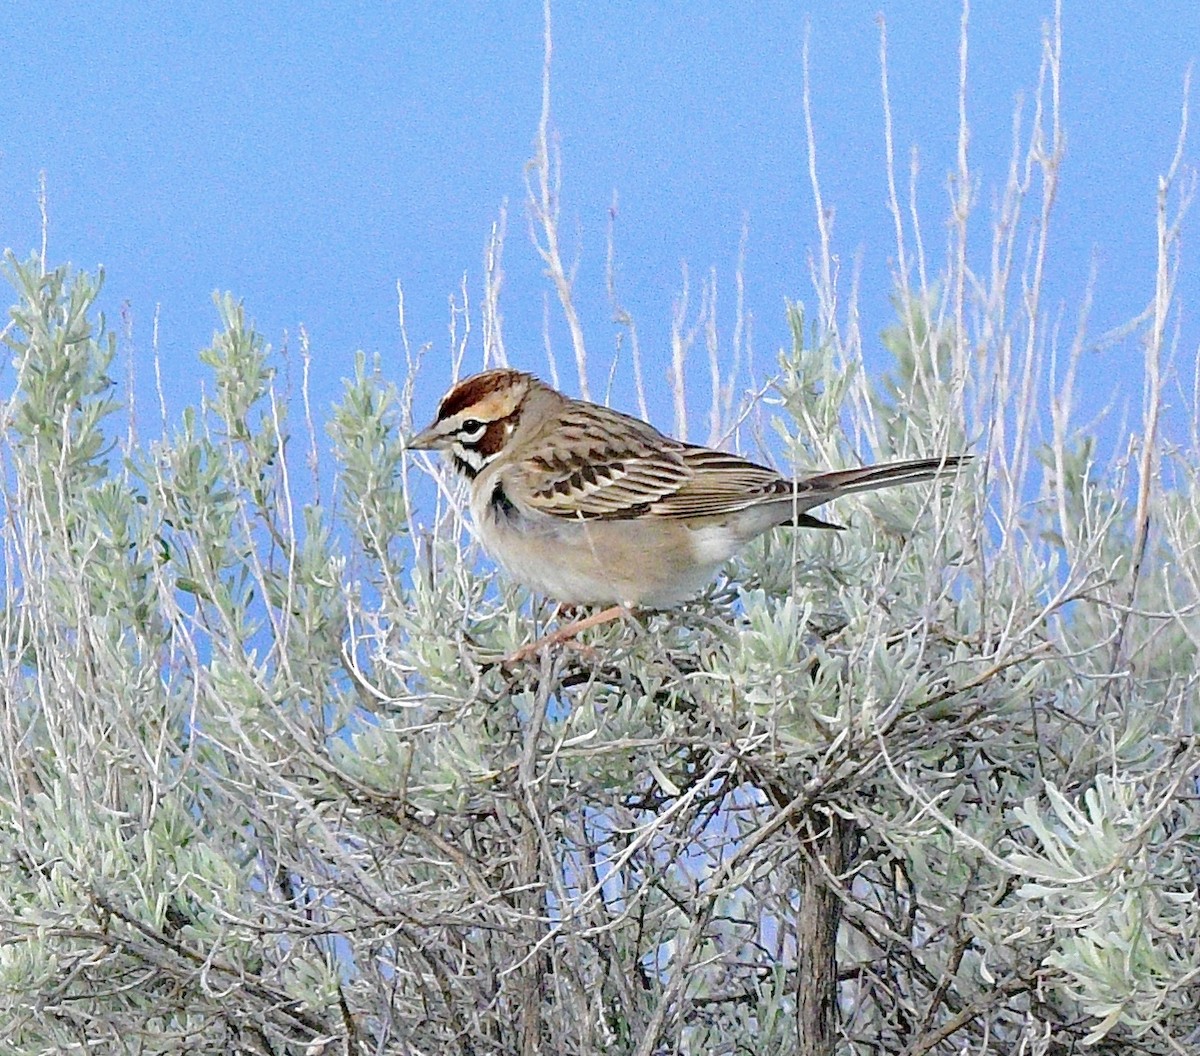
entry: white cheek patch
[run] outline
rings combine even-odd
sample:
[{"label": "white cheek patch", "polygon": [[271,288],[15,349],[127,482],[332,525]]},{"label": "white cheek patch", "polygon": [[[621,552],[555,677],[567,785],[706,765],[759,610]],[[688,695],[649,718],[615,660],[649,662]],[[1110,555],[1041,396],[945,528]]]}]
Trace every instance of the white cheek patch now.
[{"label": "white cheek patch", "polygon": [[454,455],[456,459],[469,466],[476,472],[480,471],[488,460],[476,449],[456,442],[453,446]]}]

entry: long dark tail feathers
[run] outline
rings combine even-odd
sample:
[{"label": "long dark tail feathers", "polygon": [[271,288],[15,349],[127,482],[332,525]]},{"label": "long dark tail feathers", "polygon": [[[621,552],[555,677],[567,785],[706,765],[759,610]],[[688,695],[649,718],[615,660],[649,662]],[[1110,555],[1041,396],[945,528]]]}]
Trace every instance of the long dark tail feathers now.
[{"label": "long dark tail feathers", "polygon": [[975,456],[965,454],[885,463],[843,470],[830,471],[805,478],[799,482],[800,492],[828,492],[830,499],[842,495],[934,479],[939,476],[951,474]]},{"label": "long dark tail feathers", "polygon": [[[796,498],[805,511],[844,495],[906,484],[923,482],[954,473],[974,457],[968,454],[892,462],[823,473],[799,480],[796,485]],[[806,512],[798,512],[788,520],[793,526],[842,530],[844,526],[824,521]]]},{"label": "long dark tail feathers", "polygon": [[822,520],[810,514],[800,514],[788,523],[795,527],[812,528],[841,531],[846,530],[846,526],[839,524]]}]

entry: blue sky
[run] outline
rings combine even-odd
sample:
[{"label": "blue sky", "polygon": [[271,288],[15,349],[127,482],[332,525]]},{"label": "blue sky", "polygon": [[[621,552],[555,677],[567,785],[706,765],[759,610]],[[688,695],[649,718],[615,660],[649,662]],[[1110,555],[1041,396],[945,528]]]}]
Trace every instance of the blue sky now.
[{"label": "blue sky", "polygon": [[[109,317],[127,302],[136,356],[148,355],[152,314],[161,306],[161,354],[176,402],[196,398],[197,352],[217,325],[211,291],[231,290],[276,347],[303,322],[312,339],[317,407],[335,398],[357,348],[381,353],[388,373],[402,377],[394,286],[404,283],[411,339],[432,345],[430,373],[418,392],[427,413],[437,399],[449,343],[447,301],[465,275],[477,300],[485,239],[503,201],[510,202],[503,310],[508,353],[517,364],[543,370],[542,319],[547,286],[527,236],[521,198],[540,105],[541,3],[123,4],[98,2],[5,6],[0,22],[8,56],[0,96],[0,243],[23,256],[38,245],[37,173],[46,172],[51,223],[49,262],[106,267]],[[685,260],[696,277],[715,266],[722,284],[722,328],[732,329],[732,281],[743,221],[747,226],[746,291],[760,364],[787,341],[784,299],[812,302],[806,258],[817,244],[801,110],[801,48],[806,23],[811,26],[812,93],[824,194],[836,211],[834,242],[844,262],[860,261],[867,345],[889,320],[891,226],[885,200],[876,13],[887,17],[898,154],[920,146],[927,233],[940,250],[956,122],[959,5],[909,0],[828,4],[704,2],[592,4],[565,0],[555,5],[554,124],[563,150],[563,243],[579,260],[577,293],[593,357],[605,365],[615,342],[604,289],[605,232],[614,191],[619,197],[617,242],[623,300],[636,317],[649,370],[666,363],[670,317]],[[1064,10],[1064,114],[1068,153],[1053,234],[1048,306],[1073,320],[1093,255],[1100,269],[1093,329],[1097,333],[1139,312],[1152,285],[1155,184],[1174,150],[1184,71],[1200,49],[1200,4],[1187,0],[1068,2]],[[1013,101],[1036,85],[1041,27],[1053,6],[977,0],[972,9],[970,117],[984,213],[1005,177]],[[1131,379],[1134,345],[1104,352],[1096,378]],[[1185,306],[1200,304],[1194,268],[1180,291]],[[1185,312],[1183,348],[1194,349],[1198,330]],[[557,329],[559,359],[569,359],[565,330]]]}]

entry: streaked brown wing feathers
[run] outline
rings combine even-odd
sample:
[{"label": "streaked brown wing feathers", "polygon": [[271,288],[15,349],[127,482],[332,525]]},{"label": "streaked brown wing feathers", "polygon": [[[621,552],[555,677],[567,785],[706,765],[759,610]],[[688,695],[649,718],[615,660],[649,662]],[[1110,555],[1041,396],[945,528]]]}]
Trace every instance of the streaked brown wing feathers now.
[{"label": "streaked brown wing feathers", "polygon": [[556,441],[551,449],[525,461],[522,474],[529,503],[543,513],[571,519],[620,519],[647,514],[659,500],[675,492],[692,477],[680,454],[682,444],[665,437],[643,422],[604,408],[589,407],[581,411],[567,410],[546,435]]},{"label": "streaked brown wing feathers", "polygon": [[790,486],[773,471],[731,454],[689,445],[663,436],[641,421],[608,411],[603,415],[566,413],[556,432],[563,444],[551,454],[543,454],[525,463],[531,505],[548,514],[567,518],[614,519],[651,516],[670,519],[720,516],[741,510],[770,495],[788,493]]},{"label": "streaked brown wing feathers", "polygon": [[653,515],[669,518],[721,517],[747,508],[775,495],[790,494],[791,485],[772,470],[735,455],[699,447],[685,446],[680,453],[692,477],[673,493],[664,497],[651,507]]},{"label": "streaked brown wing feathers", "polygon": [[[965,456],[915,460],[822,473],[793,482],[768,468],[732,454],[690,445],[664,436],[647,423],[606,408],[588,405],[567,408],[544,428],[540,451],[523,462],[519,473],[508,476],[507,486],[520,491],[526,503],[545,514],[570,519],[626,519],[636,517],[675,519],[720,518],[772,500],[791,500],[795,505],[793,518],[840,495],[894,485],[929,480],[965,461]],[[814,518],[799,523],[821,525]]]}]

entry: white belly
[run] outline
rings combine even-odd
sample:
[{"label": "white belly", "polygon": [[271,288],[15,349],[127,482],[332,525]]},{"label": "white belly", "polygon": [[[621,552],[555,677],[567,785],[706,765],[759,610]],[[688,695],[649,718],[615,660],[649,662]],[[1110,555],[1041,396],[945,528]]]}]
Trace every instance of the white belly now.
[{"label": "white belly", "polygon": [[712,526],[693,530],[678,522],[652,522],[609,520],[573,521],[541,514],[500,510],[491,503],[473,503],[472,514],[484,547],[514,580],[534,591],[564,603],[660,607],[671,605],[702,590],[732,553],[737,544],[728,531]]}]

